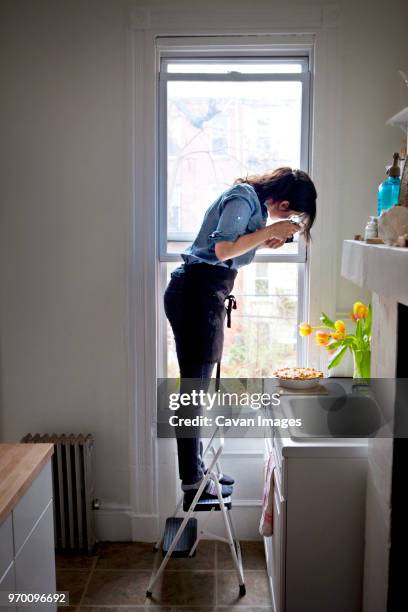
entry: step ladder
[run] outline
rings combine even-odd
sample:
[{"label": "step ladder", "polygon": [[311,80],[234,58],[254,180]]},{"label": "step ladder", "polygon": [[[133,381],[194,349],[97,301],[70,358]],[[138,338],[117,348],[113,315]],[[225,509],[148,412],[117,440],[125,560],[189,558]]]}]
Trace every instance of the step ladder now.
[{"label": "step ladder", "polygon": [[[193,557],[201,539],[206,536],[229,545],[239,585],[239,597],[245,596],[246,591],[240,545],[237,538],[231,511],[232,507],[232,501],[231,496],[223,498],[218,474],[222,474],[220,459],[224,448],[224,440],[222,428],[217,426],[203,454],[203,459],[207,454],[211,454],[212,458],[202,482],[198,490],[181,496],[171,517],[167,518],[164,532],[155,545],[153,551],[158,552],[162,547],[163,559],[156,573],[152,576],[146,592],[146,597],[151,599],[154,586],[163,572],[168,562],[171,557]],[[214,510],[222,513],[226,537],[221,537],[205,529],[205,528]],[[217,499],[199,501],[202,492],[211,478],[215,482],[217,493]],[[197,519],[192,515],[196,512],[209,512],[202,525],[200,530],[197,534]],[[186,512],[184,517],[176,517],[181,508]]]}]

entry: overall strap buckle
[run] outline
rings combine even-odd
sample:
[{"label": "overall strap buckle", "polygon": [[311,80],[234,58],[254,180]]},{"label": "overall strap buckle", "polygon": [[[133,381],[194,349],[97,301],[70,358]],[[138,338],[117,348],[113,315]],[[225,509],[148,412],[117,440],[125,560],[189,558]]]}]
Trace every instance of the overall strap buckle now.
[{"label": "overall strap buckle", "polygon": [[231,294],[226,297],[227,305],[226,304],[227,319],[227,327],[231,329],[231,316],[232,310],[236,310],[237,308],[237,304],[235,296]]}]

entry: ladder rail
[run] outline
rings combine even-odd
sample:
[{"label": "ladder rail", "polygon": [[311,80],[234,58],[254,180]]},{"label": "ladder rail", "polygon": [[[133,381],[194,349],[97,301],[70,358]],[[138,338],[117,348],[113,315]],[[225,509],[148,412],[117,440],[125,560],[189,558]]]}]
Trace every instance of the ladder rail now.
[{"label": "ladder rail", "polygon": [[[193,514],[206,485],[210,478],[214,481],[217,493],[218,503],[222,514],[227,537],[223,538],[205,530],[205,526],[214,511],[214,506],[212,507],[208,517],[202,525],[195,541],[189,553],[189,559],[193,555],[200,541],[204,535],[212,535],[214,539],[227,543],[229,546],[239,584],[240,597],[246,593],[241,552],[240,546],[232,516],[231,511],[227,509],[222,496],[222,490],[218,476],[213,470],[215,466],[219,474],[223,474],[220,460],[224,447],[224,431],[222,426],[217,426],[214,431],[202,455],[202,459],[211,451],[212,458],[202,481],[165,556],[155,574],[151,576],[146,594],[148,598],[152,597],[152,590],[157,581],[164,571],[167,564],[182,535],[187,524]],[[220,389],[221,363],[217,362],[216,391]],[[176,516],[182,505],[184,496],[182,495],[177,504],[172,517]],[[163,541],[164,533],[157,542],[154,548],[157,552]],[[220,429],[219,443],[217,448],[213,445]]]},{"label": "ladder rail", "polygon": [[[211,477],[214,477],[218,483],[218,479],[213,475],[211,471],[223,449],[223,438],[222,443],[211,461],[210,466],[202,481],[184,518],[162,562],[155,575],[152,576],[146,593],[149,598],[151,596],[153,587],[163,572],[185,528],[188,521],[191,517],[205,487]],[[225,508],[223,502],[221,507]]]}]

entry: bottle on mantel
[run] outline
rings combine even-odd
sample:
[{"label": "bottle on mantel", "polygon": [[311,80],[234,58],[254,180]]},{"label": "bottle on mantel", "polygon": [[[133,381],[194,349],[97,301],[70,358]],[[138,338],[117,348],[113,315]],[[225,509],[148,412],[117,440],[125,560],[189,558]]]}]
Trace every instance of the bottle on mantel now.
[{"label": "bottle on mantel", "polygon": [[400,177],[399,154],[394,152],[393,159],[393,163],[387,172],[388,176],[379,186],[378,191],[378,208],[377,212],[378,216],[384,211],[398,204],[400,185]]}]

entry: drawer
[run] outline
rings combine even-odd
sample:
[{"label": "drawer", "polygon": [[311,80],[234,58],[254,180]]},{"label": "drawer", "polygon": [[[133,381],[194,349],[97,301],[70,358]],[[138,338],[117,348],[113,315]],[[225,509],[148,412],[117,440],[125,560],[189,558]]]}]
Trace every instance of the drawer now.
[{"label": "drawer", "polygon": [[12,521],[12,517],[11,512],[0,526],[0,581],[11,563],[13,559],[13,542]]},{"label": "drawer", "polygon": [[16,555],[24,543],[38,519],[52,498],[52,486],[51,461],[48,461],[16,506],[13,512],[14,550],[14,554]]}]

